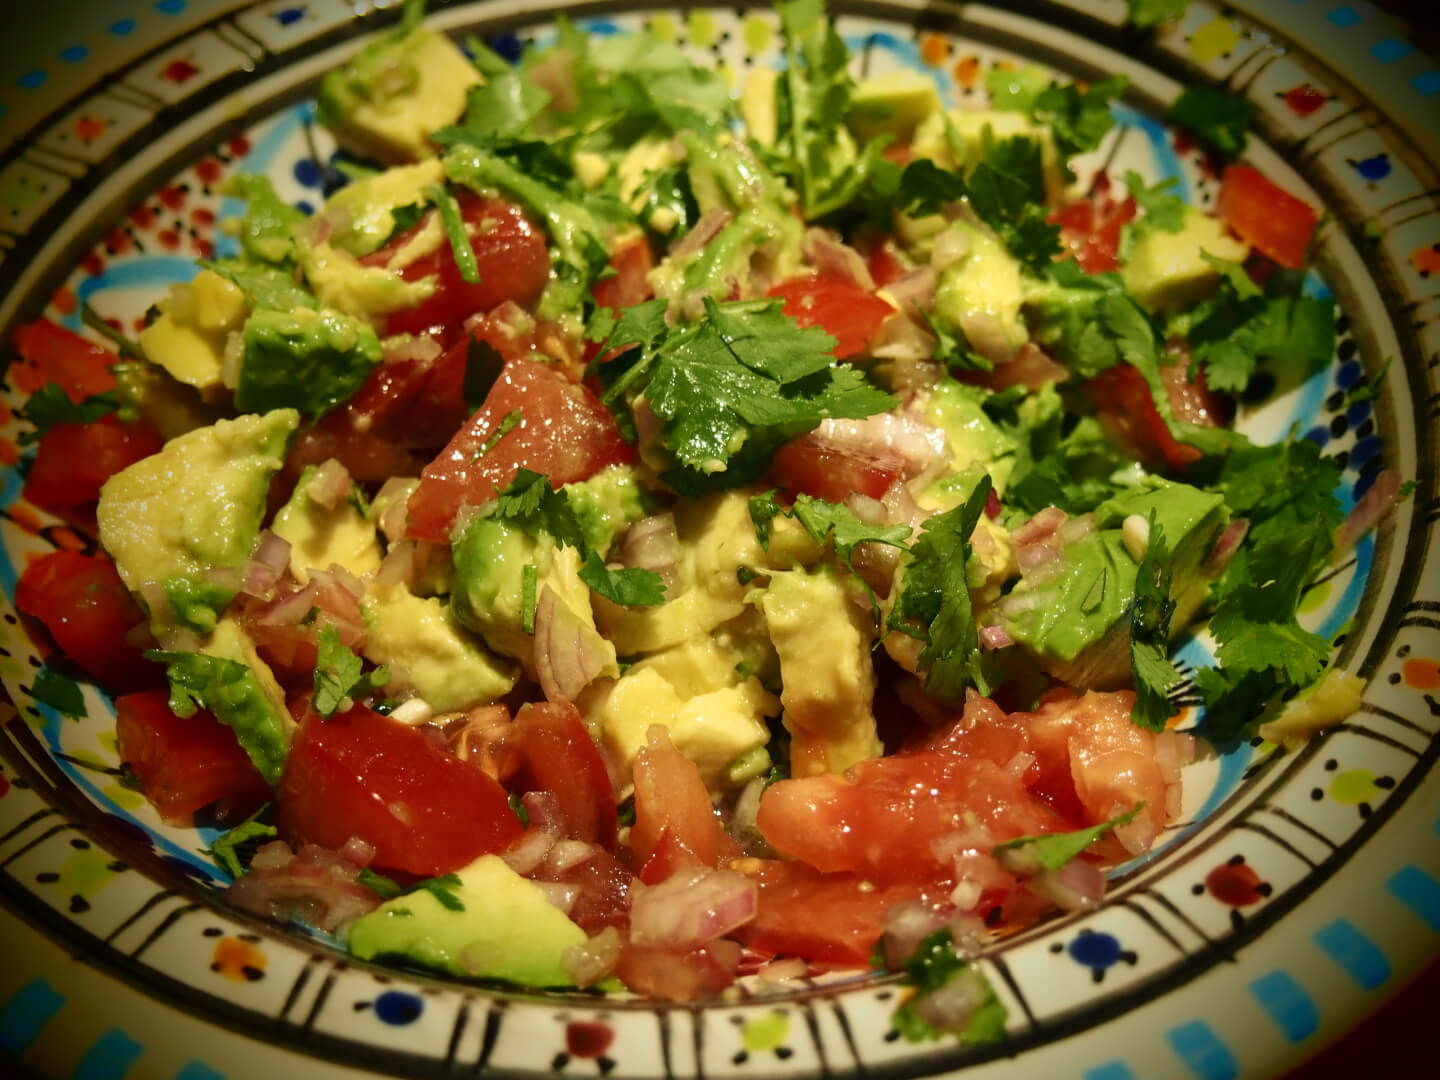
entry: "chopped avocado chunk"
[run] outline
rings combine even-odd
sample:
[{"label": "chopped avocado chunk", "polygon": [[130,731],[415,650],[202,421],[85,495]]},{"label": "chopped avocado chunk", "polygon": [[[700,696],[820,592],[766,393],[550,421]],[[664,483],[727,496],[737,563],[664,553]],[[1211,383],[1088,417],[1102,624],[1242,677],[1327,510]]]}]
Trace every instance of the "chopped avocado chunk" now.
[{"label": "chopped avocado chunk", "polygon": [[429,134],[460,119],[466,109],[468,88],[481,82],[479,74],[456,45],[443,35],[417,25],[386,33],[357,52],[345,66],[329,72],[322,81],[317,97],[317,118],[332,131],[343,146],[392,164],[397,164],[433,156]]},{"label": "chopped avocado chunk", "polygon": [[393,898],[351,924],[348,933],[348,948],[358,959],[369,960],[381,956],[397,956],[462,977],[502,979],[529,987],[569,986],[572,982],[564,962],[565,950],[584,944],[586,933],[551,903],[542,887],[520,876],[495,855],[485,855],[458,872],[458,884],[447,889],[453,902],[446,906],[429,890],[419,890]]},{"label": "chopped avocado chunk", "polygon": [[444,169],[438,160],[433,158],[410,165],[398,166],[350,183],[332,195],[326,203],[325,217],[333,223],[328,242],[334,247],[360,257],[374,251],[386,243],[395,231],[397,223],[394,211],[402,207],[426,204],[423,187],[444,183]]},{"label": "chopped avocado chunk", "polygon": [[644,516],[644,489],[633,466],[615,464],[584,481],[564,485],[563,489],[579,520],[586,545],[603,556],[609,551],[616,537],[631,524]]},{"label": "chopped avocado chunk", "polygon": [[585,710],[588,724],[598,731],[622,773],[627,775],[638,751],[647,745],[651,724],[667,726],[673,744],[696,765],[708,787],[724,786],[735,759],[762,749],[771,737],[763,717],[780,713],[780,703],[753,677],[742,678],[736,670],[740,653],[703,636],[640,660]]},{"label": "chopped avocado chunk", "polygon": [[881,756],[882,750],[872,706],[876,680],[870,653],[876,632],[867,613],[852,601],[838,575],[824,565],[813,572],[799,570],[775,572],[760,602],[772,642],[779,656],[782,685],[783,724],[791,735],[790,765],[794,776],[843,771],[860,761]]},{"label": "chopped avocado chunk", "polygon": [[152,425],[162,438],[168,440],[192,430],[212,424],[221,417],[220,408],[205,403],[196,389],[177,380],[158,365],[140,361],[123,361],[111,367],[116,380],[116,394],[120,401],[122,410],[132,410]]},{"label": "chopped avocado chunk", "polygon": [[1097,530],[1063,545],[1057,566],[1022,580],[1002,603],[1005,630],[1052,675],[1079,688],[1109,689],[1128,684],[1130,673],[1128,620],[1139,562],[1127,545],[1122,524],[1133,515],[1147,520],[1152,511],[1170,544],[1171,598],[1176,604],[1171,626],[1174,633],[1187,624],[1203,601],[1212,575],[1203,570],[1203,560],[1230,517],[1221,495],[1151,477],[1144,483],[1104,501],[1094,513]]},{"label": "chopped avocado chunk", "polygon": [[851,97],[847,125],[861,142],[887,134],[900,142],[908,141],[919,124],[931,114],[940,110],[941,104],[935,82],[929,75],[908,69],[903,69],[858,81]]},{"label": "chopped avocado chunk", "polygon": [[140,332],[139,343],[147,358],[179,382],[194,388],[210,399],[223,390],[227,339],[244,324],[249,308],[243,291],[228,279],[208,269],[201,269],[190,282],[171,285],[169,296],[158,303],[159,316]]},{"label": "chopped avocado chunk", "polygon": [[300,262],[307,280],[322,304],[356,320],[372,320],[389,313],[418,305],[435,293],[439,283],[434,275],[428,275],[412,282],[405,279],[398,272],[399,267],[424,254],[421,249],[433,231],[436,242],[429,250],[433,250],[443,238],[443,231],[433,219],[412,241],[391,258],[395,266],[366,266],[347,251],[324,244],[300,245]]},{"label": "chopped avocado chunk", "polygon": [[924,420],[944,430],[951,455],[951,469],[956,473],[963,473],[977,466],[986,470],[991,476],[997,494],[1002,494],[1014,461],[1017,445],[1016,440],[997,426],[986,413],[981,404],[984,393],[948,377],[942,379],[931,391],[924,405]]},{"label": "chopped avocado chunk", "polygon": [[128,587],[137,592],[149,583],[161,584],[172,601],[189,598],[182,608],[171,613],[150,611],[152,623],[161,626],[177,620],[204,634],[214,629],[219,613],[234,595],[227,588],[205,581],[206,570],[241,566],[253,548],[266,507],[271,476],[283,465],[292,433],[298,428],[299,416],[294,409],[278,409],[261,415],[249,414],[192,431],[169,441],[160,451],[112,475],[101,489],[97,510],[100,539]]},{"label": "chopped avocado chunk", "polygon": [[456,621],[450,609],[438,598],[419,598],[400,585],[373,588],[363,605],[369,634],[362,650],[367,659],[387,667],[392,675],[386,692],[401,694],[408,690],[423,698],[436,712],[450,712],[495,701],[513,689],[519,675],[514,665],[493,655]]},{"label": "chopped avocado chunk", "polygon": [[1178,233],[1152,228],[1140,234],[1120,272],[1126,287],[1139,302],[1152,311],[1174,311],[1185,307],[1213,293],[1219,281],[1219,271],[1201,255],[1205,254],[1231,261],[1242,261],[1248,253],[1248,245],[1230,235],[1220,220],[1187,205],[1184,210],[1184,226]]},{"label": "chopped avocado chunk", "polygon": [[246,201],[246,211],[238,224],[238,235],[246,256],[264,263],[283,264],[291,258],[295,238],[307,224],[307,218],[304,212],[280,199],[267,177],[242,173],[234,176],[226,183],[225,193]]},{"label": "chopped avocado chunk", "polygon": [[960,221],[949,224],[948,230],[959,235],[969,250],[942,270],[936,289],[932,317],[937,327],[962,334],[970,349],[992,363],[1007,363],[1028,339],[1028,332],[1019,315],[1023,299],[1020,262],[998,241],[984,231]]},{"label": "chopped avocado chunk", "polygon": [[916,127],[912,144],[915,157],[929,159],[942,168],[970,172],[984,157],[987,128],[993,140],[1000,141],[1018,136],[1037,140],[1040,146],[1046,201],[1053,204],[1061,200],[1066,184],[1061,161],[1050,126],[1036,123],[1020,113],[967,109],[933,111]]},{"label": "chopped avocado chunk", "polygon": [[375,572],[380,566],[382,554],[374,524],[361,512],[350,498],[340,498],[327,508],[310,497],[309,486],[316,473],[316,466],[307,466],[302,472],[290,499],[276,514],[271,529],[291,545],[290,570],[301,586],[308,582],[310,568],[327,569],[334,563],[359,576]]},{"label": "chopped avocado chunk", "polygon": [[235,395],[236,406],[246,411],[291,408],[313,417],[321,416],[353,394],[381,359],[380,343],[372,327],[337,312],[300,309],[293,311],[257,311],[245,322],[243,362]]}]

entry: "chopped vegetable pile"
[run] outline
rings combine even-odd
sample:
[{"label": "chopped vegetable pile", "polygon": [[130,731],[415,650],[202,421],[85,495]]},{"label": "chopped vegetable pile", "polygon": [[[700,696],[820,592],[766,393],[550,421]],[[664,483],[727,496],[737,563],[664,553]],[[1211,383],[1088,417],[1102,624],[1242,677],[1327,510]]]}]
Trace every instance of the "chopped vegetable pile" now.
[{"label": "chopped vegetable pile", "polygon": [[[948,110],[921,74],[857,80],[820,0],[778,3],[786,66],[750,70],[739,90],[647,31],[592,39],[562,19],[553,44],[508,63],[476,39],[460,47],[423,24],[419,6],[320,84],[319,115],[346,153],[345,183],[308,217],[255,175],[237,178],[239,250],[158,299],[138,340],[96,344],[44,321],[20,328],[12,383],[30,393],[28,500],[97,539],[94,553],[59,551],[29,563],[15,605],[44,623],[62,653],[35,678],[35,695],[65,714],[84,714],[73,670],[115,693],[119,754],[163,819],[183,823],[200,809],[233,827],[212,845],[235,905],[332,932],[360,959],[395,957],[454,975],[538,986],[603,986],[680,1001],[709,997],[763,964],[794,974],[877,963],[916,987],[895,1018],[905,1037],[999,1038],[1006,1011],[971,960],[991,934],[1101,901],[1105,866],[1148,851],[1177,815],[1197,732],[1220,745],[1257,730],[1294,740],[1354,707],[1359,681],[1328,668],[1332,646],[1296,618],[1304,592],[1399,493],[1390,473],[1349,521],[1335,495],[1341,467],[1304,438],[1255,446],[1230,423],[1256,382],[1322,371],[1335,351],[1335,307],[1298,289],[1318,215],[1242,160],[1249,109],[1212,90],[1187,90],[1170,114],[1225,159],[1215,216],[1132,172],[1076,177],[1071,162],[1105,142],[1125,79],[1070,86],[1027,66],[992,71],[988,110]],[[1171,648],[1206,625],[1217,663],[1181,674]],[[1141,26],[1175,15],[1183,3],[1131,3]]]}]

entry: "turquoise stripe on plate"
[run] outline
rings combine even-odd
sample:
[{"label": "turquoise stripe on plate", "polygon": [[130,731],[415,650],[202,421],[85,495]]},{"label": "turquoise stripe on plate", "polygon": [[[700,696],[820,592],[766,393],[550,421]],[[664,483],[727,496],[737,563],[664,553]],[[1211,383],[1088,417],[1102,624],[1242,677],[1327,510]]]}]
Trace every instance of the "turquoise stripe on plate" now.
[{"label": "turquoise stripe on plate", "polygon": [[1414,46],[1408,42],[1395,38],[1387,38],[1370,47],[1369,51],[1372,56],[1384,63],[1389,63],[1407,56],[1414,51]]},{"label": "turquoise stripe on plate", "polygon": [[119,1029],[112,1028],[101,1034],[87,1050],[71,1075],[71,1080],[117,1080],[126,1075],[143,1050],[143,1046]]},{"label": "turquoise stripe on plate", "polygon": [[197,1061],[189,1061],[175,1075],[173,1080],[226,1080],[225,1074]]},{"label": "turquoise stripe on plate", "polygon": [[0,1009],[0,1048],[13,1053],[19,1053],[28,1047],[64,1004],[66,999],[45,980],[37,978],[19,989]]},{"label": "turquoise stripe on plate", "polygon": [[1092,1068],[1084,1073],[1084,1080],[1135,1080],[1134,1075],[1130,1069],[1120,1061],[1114,1061]]},{"label": "turquoise stripe on plate", "polygon": [[1440,932],[1440,882],[1414,865],[1403,867],[1385,883],[1388,892],[1424,920],[1431,930]]},{"label": "turquoise stripe on plate", "polygon": [[1314,934],[1315,943],[1364,989],[1375,989],[1388,979],[1390,972],[1388,960],[1376,945],[1347,920],[1338,919]]},{"label": "turquoise stripe on plate", "polygon": [[1166,1036],[1170,1044],[1192,1074],[1200,1080],[1232,1080],[1238,1074],[1238,1066],[1234,1056],[1206,1023],[1197,1020],[1170,1030]]},{"label": "turquoise stripe on plate", "polygon": [[1353,26],[1362,21],[1362,17],[1359,12],[1349,5],[1345,5],[1333,10],[1326,15],[1326,19],[1334,25],[1343,29]]},{"label": "turquoise stripe on plate", "polygon": [[1285,1034],[1291,1043],[1301,1042],[1318,1029],[1318,1015],[1313,1001],[1300,985],[1285,971],[1275,970],[1253,981],[1250,985],[1251,993]]}]

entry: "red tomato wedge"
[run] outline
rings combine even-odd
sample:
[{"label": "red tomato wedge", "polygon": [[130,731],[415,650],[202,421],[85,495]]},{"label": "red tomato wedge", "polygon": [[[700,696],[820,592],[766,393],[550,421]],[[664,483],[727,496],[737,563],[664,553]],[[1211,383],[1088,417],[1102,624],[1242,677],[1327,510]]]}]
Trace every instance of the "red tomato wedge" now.
[{"label": "red tomato wedge", "polygon": [[[525,359],[508,361],[482,406],[421,474],[421,484],[409,500],[410,537],[446,543],[456,515],[464,505],[477,506],[495,497],[496,489],[507,486],[521,467],[545,474],[554,486],[586,479],[607,466],[634,460],[634,452],[622,438],[611,414],[589,389],[571,379],[558,365]],[[519,424],[486,450],[487,443],[512,411],[520,414]]]},{"label": "red tomato wedge", "polygon": [[628,894],[634,875],[616,856],[602,850],[595,852],[582,862],[558,871],[549,860],[545,860],[528,875],[534,880],[560,883],[574,891],[575,900],[566,914],[587,933],[593,935],[607,926],[615,926],[623,929],[629,926],[629,907]]},{"label": "red tomato wedge", "polygon": [[1136,217],[1137,207],[1134,198],[1129,196],[1122,200],[1116,200],[1111,193],[1108,178],[1103,172],[1088,196],[1068,203],[1051,213],[1048,221],[1061,225],[1061,243],[1073,253],[1076,263],[1085,273],[1101,273],[1119,269],[1117,254],[1123,226]]},{"label": "red tomato wedge", "polygon": [[636,865],[643,866],[656,854],[664,837],[668,835],[706,866],[714,867],[739,854],[739,850],[727,834],[716,815],[708,792],[696,766],[673,746],[666,731],[657,725],[650,729],[649,744],[640,750],[633,768],[635,791],[635,822],[631,829],[630,842]]},{"label": "red tomato wedge", "polygon": [[207,710],[199,710],[190,718],[177,717],[168,706],[168,690],[149,690],[116,698],[117,738],[120,758],[132,768],[148,799],[167,822],[185,823],[194,812],[213,803],[223,802],[221,820],[243,818],[264,803],[271,795],[268,785],[238,743],[234,732]]},{"label": "red tomato wedge", "polygon": [[123,424],[112,413],[88,424],[68,423],[55,424],[39,439],[35,457],[23,488],[24,497],[34,504],[91,531],[94,527],[93,506],[98,500],[100,488],[111,476],[132,464],[159,451],[165,442],[151,425],[142,420]]},{"label": "red tomato wedge", "polygon": [[109,368],[119,360],[115,353],[47,319],[16,327],[13,340],[20,359],[9,367],[11,379],[16,388],[30,394],[49,382],[57,383],[75,403],[79,403],[87,397],[113,389],[116,383]]},{"label": "red tomato wedge", "polygon": [[163,668],[142,658],[143,649],[127,642],[127,636],[144,624],[144,615],[107,557],[70,551],[54,551],[28,564],[16,584],[15,607],[43,622],[63,653],[108,688],[124,690],[156,685],[163,680]]},{"label": "red tomato wedge", "polygon": [[[1099,409],[1102,422],[1123,439],[1143,462],[1152,467],[1186,468],[1203,456],[1197,448],[1176,441],[1156,408],[1149,387],[1141,373],[1130,365],[1122,364],[1107,370],[1090,381],[1088,387]],[[1160,366],[1169,401],[1177,420],[1212,427],[1219,424],[1221,400],[1206,388],[1202,371],[1193,383],[1189,380],[1187,363],[1181,362]]]},{"label": "red tomato wedge", "polygon": [[611,276],[602,278],[595,283],[592,293],[597,306],[610,308],[617,311],[642,302],[654,295],[647,278],[655,263],[653,254],[647,240],[642,235],[624,244],[611,254],[608,266],[616,272]]},{"label": "red tomato wedge", "polygon": [[1223,172],[1216,210],[1222,221],[1241,238],[1282,266],[1292,269],[1301,269],[1319,217],[1310,205],[1276,185],[1256,169],[1248,165],[1232,164]]},{"label": "red tomato wedge", "polygon": [[423,733],[357,705],[326,720],[310,712],[302,719],[276,793],[280,834],[293,844],[307,842],[338,850],[353,836],[374,846],[377,866],[424,876],[453,872],[482,855],[504,850],[524,832],[503,788],[484,772],[432,744]]},{"label": "red tomato wedge", "polygon": [[845,359],[864,352],[882,324],[895,310],[889,303],[846,279],[814,275],[781,282],[770,289],[768,295],[784,300],[783,310],[802,327],[819,326],[837,339],[834,356]]},{"label": "red tomato wedge", "polygon": [[783,445],[774,456],[769,476],[772,483],[795,493],[803,493],[832,502],[843,502],[848,494],[855,492],[879,499],[902,472],[906,461],[899,453],[880,446],[864,450],[829,441],[812,432]]},{"label": "red tomato wedge", "polygon": [[556,797],[565,834],[571,838],[599,844],[612,851],[615,845],[618,823],[613,790],[604,760],[574,705],[543,702],[524,704],[516,716],[515,724],[524,740],[531,790],[547,791]]},{"label": "red tomato wedge", "polygon": [[[528,307],[538,299],[548,280],[550,265],[544,232],[515,205],[500,199],[483,197],[462,191],[456,195],[475,256],[480,279],[478,283],[466,283],[460,276],[449,241],[402,267],[398,273],[408,282],[435,275],[438,289],[420,305],[392,313],[386,322],[386,334],[437,332],[448,342],[457,337],[467,316],[487,312],[508,299]],[[382,248],[360,260],[366,265],[383,266],[427,224],[430,214]]]}]

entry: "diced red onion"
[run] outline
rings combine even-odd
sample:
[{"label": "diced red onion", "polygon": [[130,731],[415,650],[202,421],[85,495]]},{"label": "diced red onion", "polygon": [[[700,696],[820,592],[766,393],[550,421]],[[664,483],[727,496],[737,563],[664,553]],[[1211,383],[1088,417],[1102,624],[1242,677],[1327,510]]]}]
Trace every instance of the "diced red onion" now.
[{"label": "diced red onion", "polygon": [[291,544],[267,528],[259,534],[255,547],[242,569],[241,592],[265,601],[273,600],[278,583],[288,567]]},{"label": "diced red onion", "polygon": [[1337,553],[1348,551],[1359,539],[1382,521],[1398,503],[1401,484],[1399,475],[1395,470],[1385,469],[1376,475],[1370,487],[1353,508],[1336,532],[1334,544]]},{"label": "diced red onion", "polygon": [[1105,893],[1106,881],[1104,874],[1096,865],[1082,858],[1074,858],[1055,870],[1043,870],[1028,880],[1028,887],[1067,913],[1089,910],[1098,905]]},{"label": "diced red onion", "polygon": [[537,880],[532,883],[538,886],[545,895],[548,902],[559,910],[568,914],[579,895],[579,887],[575,885],[551,881]]},{"label": "diced red onion", "polygon": [[979,636],[982,647],[993,650],[1006,648],[1014,644],[1014,640],[1002,626],[986,626],[979,629]]},{"label": "diced red onion", "polygon": [[884,503],[880,500],[862,493],[853,491],[845,497],[844,504],[859,520],[868,524],[885,524],[888,520],[888,511]]},{"label": "diced red onion", "polygon": [[922,940],[946,924],[946,915],[918,901],[911,901],[892,906],[886,913],[884,919],[884,934],[881,941],[886,967],[897,971],[912,957]]},{"label": "diced red onion", "polygon": [[1068,519],[1068,515],[1064,510],[1052,506],[1041,510],[1022,523],[1012,534],[1012,540],[1017,547],[1036,543],[1050,537]]},{"label": "diced red onion", "polygon": [[362,868],[368,866],[376,854],[376,848],[371,844],[357,836],[352,836],[340,849],[339,854],[349,862],[356,866]]},{"label": "diced red onion", "polygon": [[954,973],[939,987],[910,999],[910,1007],[915,1013],[939,1031],[958,1033],[964,1032],[975,1012],[989,999],[993,992],[983,977],[973,967],[966,967]]},{"label": "diced red onion", "polygon": [[798,956],[785,959],[771,961],[760,968],[757,974],[759,981],[769,984],[780,984],[805,978],[808,973],[808,963]]},{"label": "diced red onion", "polygon": [[701,215],[694,227],[671,248],[667,257],[677,262],[703,249],[733,218],[732,211],[720,208],[714,208]]},{"label": "diced red onion", "polygon": [[813,226],[805,230],[802,245],[802,252],[820,275],[845,280],[867,291],[874,291],[875,284],[864,258],[853,248],[840,241],[838,235],[827,229]]},{"label": "diced red onion", "polygon": [[579,840],[563,839],[556,842],[547,854],[545,860],[548,866],[557,872],[561,872],[584,863],[595,856],[600,849],[597,845]]},{"label": "diced red onion", "polygon": [[363,855],[363,850],[350,844],[338,852],[307,844],[294,853],[283,841],[273,841],[258,849],[247,872],[226,890],[226,898],[238,907],[269,918],[296,919],[327,931],[333,931],[378,907],[382,898],[372,890],[358,883],[357,876],[363,864],[352,859],[350,854]]},{"label": "diced red onion", "polygon": [[1207,569],[1217,573],[1225,568],[1239,549],[1249,529],[1249,522],[1245,519],[1235,519],[1230,522],[1217,540],[1207,559]]},{"label": "diced red onion", "polygon": [[1018,385],[1033,389],[1039,389],[1048,384],[1066,381],[1070,376],[1069,370],[1057,363],[1039,346],[1032,342],[1026,342],[1008,362],[998,363],[992,372],[967,374],[966,380],[997,391]]},{"label": "diced red onion", "polygon": [[620,560],[626,567],[650,570],[660,575],[667,588],[674,586],[679,548],[678,534],[673,514],[667,511],[637,521],[628,528],[622,541]]},{"label": "diced red onion", "polygon": [[512,870],[522,875],[529,874],[542,864],[556,840],[556,835],[541,829],[531,827],[509,848],[499,856]]},{"label": "diced red onion", "polygon": [[942,429],[915,417],[893,413],[879,413],[861,420],[825,419],[814,430],[808,438],[823,445],[872,454],[879,448],[899,455],[904,461],[906,475],[912,477],[936,463],[948,459],[948,440]]},{"label": "diced red onion", "polygon": [[387,339],[382,348],[382,361],[387,364],[414,362],[428,366],[441,356],[443,350],[438,342],[426,333],[422,335],[400,335]]},{"label": "diced red onion", "polygon": [[243,584],[243,576],[241,567],[211,567],[204,570],[201,575],[202,579],[207,583],[232,593],[239,593]]},{"label": "diced red onion", "polygon": [[758,886],[754,880],[735,871],[697,868],[677,871],[656,886],[645,886],[637,880],[631,891],[631,939],[636,945],[685,950],[706,944],[746,924],[754,918],[758,903]]},{"label": "diced red onion", "polygon": [[934,267],[926,265],[907,272],[885,286],[884,291],[902,308],[909,306],[923,309],[931,307],[938,280],[938,276]]},{"label": "diced red onion", "polygon": [[582,988],[595,984],[613,971],[619,958],[622,945],[620,933],[614,926],[608,926],[583,943],[567,948],[562,955],[562,965],[576,986]]},{"label": "diced red onion", "polygon": [[1017,544],[1015,550],[1016,565],[1023,576],[1031,576],[1035,572],[1059,563],[1062,556],[1060,545],[1053,541],[1044,541],[1021,546]]},{"label": "diced red onion", "polygon": [[534,662],[539,684],[550,702],[571,702],[600,674],[609,659],[604,640],[595,628],[581,619],[547,585],[542,588],[536,607],[534,626]]},{"label": "diced red onion", "polygon": [[350,494],[353,489],[353,480],[344,465],[336,459],[331,458],[318,465],[306,485],[306,496],[313,502],[326,509],[331,509]]},{"label": "diced red onion", "polygon": [[1153,843],[1158,831],[1154,819],[1146,812],[1138,815],[1131,821],[1126,824],[1115,827],[1113,834],[1131,856],[1142,854],[1149,850]]},{"label": "diced red onion", "polygon": [[1062,547],[1070,544],[1097,531],[1097,526],[1093,514],[1087,513],[1069,519],[1060,525],[1058,532]]},{"label": "diced red onion", "polygon": [[917,531],[929,515],[917,503],[907,484],[898,479],[882,494],[881,501],[886,506],[889,522],[896,524],[907,524]]}]

